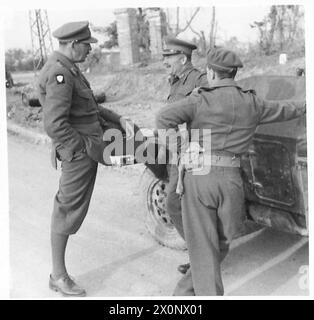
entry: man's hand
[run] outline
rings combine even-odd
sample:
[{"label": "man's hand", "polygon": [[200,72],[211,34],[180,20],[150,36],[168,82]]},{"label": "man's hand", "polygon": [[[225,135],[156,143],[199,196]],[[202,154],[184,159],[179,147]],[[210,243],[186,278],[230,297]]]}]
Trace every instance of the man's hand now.
[{"label": "man's hand", "polygon": [[134,135],[134,124],[132,120],[128,118],[124,117],[120,117],[120,124],[126,134],[126,139],[131,139]]}]

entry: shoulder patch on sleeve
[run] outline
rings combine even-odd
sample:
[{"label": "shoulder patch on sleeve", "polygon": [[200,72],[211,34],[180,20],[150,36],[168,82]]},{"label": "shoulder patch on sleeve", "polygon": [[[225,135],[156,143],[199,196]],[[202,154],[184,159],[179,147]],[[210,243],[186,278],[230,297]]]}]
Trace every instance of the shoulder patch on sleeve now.
[{"label": "shoulder patch on sleeve", "polygon": [[56,74],[56,80],[57,84],[61,84],[65,83],[65,79],[63,74]]}]

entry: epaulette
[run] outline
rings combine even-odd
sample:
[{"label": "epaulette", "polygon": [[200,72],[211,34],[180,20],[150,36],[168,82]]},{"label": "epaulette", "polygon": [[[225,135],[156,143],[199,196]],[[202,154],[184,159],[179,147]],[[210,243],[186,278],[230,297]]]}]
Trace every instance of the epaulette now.
[{"label": "epaulette", "polygon": [[77,76],[78,75],[78,71],[73,67],[72,68],[71,66],[70,71],[74,76]]},{"label": "epaulette", "polygon": [[63,61],[58,60],[57,61],[60,65],[68,70],[75,76],[79,75],[78,74],[77,70],[73,67],[70,67],[63,63],[61,62]]},{"label": "epaulette", "polygon": [[198,79],[207,74],[206,71],[202,71],[194,67],[191,71],[192,73],[193,71],[196,72],[198,74],[197,76],[197,80]]},{"label": "epaulette", "polygon": [[256,95],[256,91],[253,89],[245,89],[241,88],[241,91],[245,93],[251,93],[255,95]]},{"label": "epaulette", "polygon": [[207,92],[212,91],[216,89],[216,87],[199,87],[198,89],[198,93],[200,93],[204,91]]},{"label": "epaulette", "polygon": [[211,91],[215,89],[215,87],[211,88],[207,87],[197,87],[193,89],[192,93],[196,93],[200,94],[202,92],[206,92]]},{"label": "epaulette", "polygon": [[58,59],[56,62],[59,66],[60,67],[64,68],[65,67]]}]

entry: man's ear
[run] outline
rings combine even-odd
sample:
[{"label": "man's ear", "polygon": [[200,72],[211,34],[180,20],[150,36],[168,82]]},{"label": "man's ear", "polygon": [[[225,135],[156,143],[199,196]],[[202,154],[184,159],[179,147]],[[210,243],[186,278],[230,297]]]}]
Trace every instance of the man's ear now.
[{"label": "man's ear", "polygon": [[183,54],[181,58],[181,61],[182,65],[185,65],[187,61],[187,56]]}]

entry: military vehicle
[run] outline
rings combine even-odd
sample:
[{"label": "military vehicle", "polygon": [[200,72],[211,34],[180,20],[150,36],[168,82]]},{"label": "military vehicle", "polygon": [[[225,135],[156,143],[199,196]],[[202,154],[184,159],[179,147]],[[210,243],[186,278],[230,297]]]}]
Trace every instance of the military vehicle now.
[{"label": "military vehicle", "polygon": [[[296,233],[304,236],[308,236],[308,203],[307,172],[306,123],[306,116],[285,122],[262,125],[258,127],[251,146],[248,152],[241,157],[241,170],[244,183],[247,217],[252,220],[264,226],[275,228],[283,231]],[[152,166],[145,169],[141,182],[145,214],[145,223],[149,231],[157,241],[166,246],[178,249],[185,249],[185,243],[178,234],[166,210],[166,198],[167,172],[165,166],[156,167]],[[243,88],[254,89],[259,96],[268,100],[305,100],[305,77],[283,76],[255,76],[238,81]],[[151,138],[153,144],[155,139]]]}]

